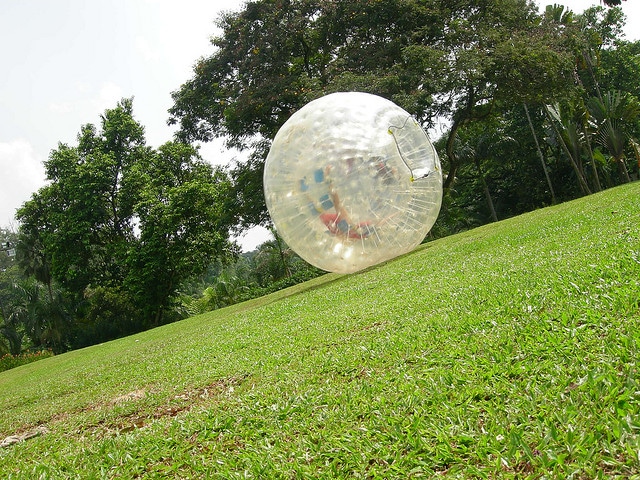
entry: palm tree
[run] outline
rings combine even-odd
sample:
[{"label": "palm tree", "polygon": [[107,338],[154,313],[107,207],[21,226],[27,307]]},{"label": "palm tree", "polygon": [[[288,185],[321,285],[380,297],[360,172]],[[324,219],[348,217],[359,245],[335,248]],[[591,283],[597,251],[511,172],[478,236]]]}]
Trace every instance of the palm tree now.
[{"label": "palm tree", "polygon": [[19,330],[18,326],[14,320],[10,317],[0,321],[0,334],[4,339],[0,338],[0,355],[7,353],[14,355],[19,355],[22,349],[22,342],[23,334]]},{"label": "palm tree", "polygon": [[267,277],[269,281],[273,282],[285,278],[290,278],[292,275],[290,264],[293,256],[293,252],[286,244],[278,234],[274,227],[271,231],[275,239],[263,243],[258,248],[258,252],[256,256],[257,270],[263,273],[262,277]]},{"label": "palm tree", "polygon": [[[51,348],[57,352],[65,351],[65,342],[70,329],[71,319],[65,307],[62,293],[58,290],[46,287],[41,283],[31,279],[15,284],[16,295],[15,300],[10,309],[9,320],[15,324],[22,324],[26,333],[35,348]],[[45,288],[52,296],[42,293]]]},{"label": "palm tree", "polygon": [[602,190],[602,188],[598,172],[596,158],[593,151],[592,144],[592,132],[590,131],[589,124],[590,114],[584,103],[581,100],[575,114],[575,120],[580,132],[579,139],[580,144],[586,151],[588,155],[589,161],[591,167],[596,191],[598,192]]},{"label": "palm tree", "polygon": [[42,284],[32,280],[27,280],[14,285],[16,295],[14,303],[11,305],[9,317],[12,323],[23,325],[27,335],[35,347],[42,347],[42,332],[44,329],[44,318],[41,312],[41,290]]},{"label": "palm tree", "polygon": [[[555,136],[562,149],[569,160],[574,171],[582,192],[587,195],[592,193],[586,180],[579,153],[579,149],[576,149],[576,145],[579,145],[577,127],[576,123],[569,117],[563,113],[559,105],[547,105],[545,109],[546,114]],[[562,130],[558,127],[561,126]]]},{"label": "palm tree", "polygon": [[44,247],[37,235],[28,234],[23,232],[20,236],[17,246],[17,261],[26,276],[32,276],[39,282],[47,286],[50,298],[53,298],[53,280],[48,259],[44,251]]},{"label": "palm tree", "polygon": [[238,303],[242,297],[242,294],[246,292],[248,288],[241,279],[231,273],[227,270],[223,270],[217,278],[214,284],[203,292],[203,297],[208,299],[209,305],[215,304],[216,308],[220,308]]},{"label": "palm tree", "polygon": [[596,141],[609,152],[618,169],[621,180],[627,183],[631,181],[625,160],[625,148],[630,138],[629,134],[631,125],[640,117],[640,104],[631,96],[620,91],[610,91],[599,97],[592,97],[588,103],[588,108],[591,115],[593,129],[596,133]]},{"label": "palm tree", "polygon": [[492,221],[497,222],[498,218],[493,200],[486,178],[486,173],[482,165],[486,161],[491,159],[493,152],[507,144],[515,144],[516,140],[512,137],[505,134],[501,129],[491,131],[485,131],[481,133],[473,138],[473,143],[468,142],[464,144],[460,150],[460,154],[461,160],[468,160],[473,162],[476,167],[490,214]]}]

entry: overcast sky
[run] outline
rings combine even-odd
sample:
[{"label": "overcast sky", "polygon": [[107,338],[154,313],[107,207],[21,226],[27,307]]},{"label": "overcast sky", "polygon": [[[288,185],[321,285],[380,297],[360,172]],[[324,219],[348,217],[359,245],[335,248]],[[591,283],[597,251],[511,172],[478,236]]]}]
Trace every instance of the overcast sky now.
[{"label": "overcast sky", "polygon": [[[156,147],[172,138],[173,129],[165,125],[172,102],[170,94],[192,76],[192,67],[198,58],[212,54],[209,38],[216,33],[214,22],[221,11],[238,10],[245,2],[234,0],[0,0],[0,204],[0,227],[15,226],[14,213],[44,182],[43,162],[59,142],[74,144],[81,125],[88,123],[99,125],[101,114],[124,97],[134,97],[134,116],[145,128],[148,145]],[[634,33],[629,26],[640,23],[640,1],[628,0],[622,4],[627,17],[627,35],[629,40],[638,40],[638,27]],[[204,146],[200,152],[212,163],[229,161],[234,156],[218,144]],[[578,13],[597,2],[586,0],[541,2],[565,4]],[[240,242],[245,249],[251,249],[266,239],[264,232],[254,233]]]}]

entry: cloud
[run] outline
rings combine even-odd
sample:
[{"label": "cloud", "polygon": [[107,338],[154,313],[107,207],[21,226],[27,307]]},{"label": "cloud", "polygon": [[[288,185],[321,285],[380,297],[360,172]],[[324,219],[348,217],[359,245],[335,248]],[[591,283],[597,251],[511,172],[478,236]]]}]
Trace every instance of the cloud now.
[{"label": "cloud", "polygon": [[69,102],[50,102],[49,105],[49,110],[55,113],[60,114],[66,114],[72,112],[74,108],[73,104]]},{"label": "cloud", "polygon": [[124,97],[123,90],[119,85],[113,82],[103,82],[97,87],[92,89],[87,84],[78,82],[76,85],[76,99],[72,101],[52,101],[48,103],[48,109],[56,115],[61,115],[74,114],[82,116],[83,120],[80,121],[79,125],[83,122],[90,122],[107,109],[114,108],[119,100]]},{"label": "cloud", "polygon": [[91,109],[95,111],[99,114],[101,114],[107,109],[111,109],[116,107],[117,102],[123,98],[123,89],[118,85],[111,82],[105,82],[100,87],[97,96],[91,99],[90,102]]},{"label": "cloud", "polygon": [[158,48],[154,48],[149,40],[145,37],[141,36],[137,36],[135,42],[136,46],[136,50],[140,53],[143,59],[149,62],[158,62],[161,58],[161,52]]},{"label": "cloud", "polygon": [[16,139],[8,142],[0,142],[0,226],[8,226],[14,222],[15,212],[31,195],[45,184],[45,178],[43,160],[36,152],[30,143],[23,139]]},{"label": "cloud", "polygon": [[243,252],[249,252],[254,250],[265,242],[273,240],[273,236],[269,230],[260,226],[256,226],[247,231],[241,236],[234,238],[241,247]]}]

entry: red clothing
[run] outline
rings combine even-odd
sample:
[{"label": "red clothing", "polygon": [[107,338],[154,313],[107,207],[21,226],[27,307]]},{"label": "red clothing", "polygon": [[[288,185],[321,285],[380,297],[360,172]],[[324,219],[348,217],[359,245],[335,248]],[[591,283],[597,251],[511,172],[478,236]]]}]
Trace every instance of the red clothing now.
[{"label": "red clothing", "polygon": [[338,213],[329,213],[325,212],[325,213],[320,214],[320,218],[331,234],[346,236],[349,238],[360,239],[368,237],[371,232],[373,227],[370,226],[370,222],[363,222],[354,227],[349,225],[347,221],[339,217]]}]

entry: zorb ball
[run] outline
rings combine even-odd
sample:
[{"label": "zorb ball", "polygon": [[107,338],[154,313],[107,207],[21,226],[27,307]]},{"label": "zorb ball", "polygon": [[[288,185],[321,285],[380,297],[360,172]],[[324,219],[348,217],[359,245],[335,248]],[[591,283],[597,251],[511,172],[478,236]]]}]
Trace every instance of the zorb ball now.
[{"label": "zorb ball", "polygon": [[442,202],[442,176],[438,156],[428,137],[412,116],[394,103],[379,96],[355,92],[331,94],[310,102],[290,117],[277,133],[266,160],[264,174],[264,186],[267,207],[279,235],[303,259],[321,269],[341,273],[351,273],[411,251],[424,239],[436,220]]}]

